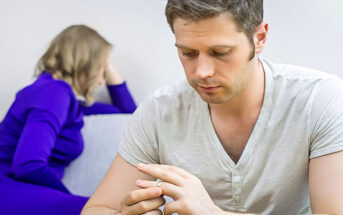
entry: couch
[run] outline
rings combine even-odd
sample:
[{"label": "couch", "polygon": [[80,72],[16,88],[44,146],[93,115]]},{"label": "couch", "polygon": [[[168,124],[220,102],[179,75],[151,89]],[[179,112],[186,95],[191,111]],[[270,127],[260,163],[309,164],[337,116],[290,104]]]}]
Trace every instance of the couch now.
[{"label": "couch", "polygon": [[95,115],[84,117],[85,124],[82,130],[85,145],[83,153],[65,170],[65,174],[63,178],[63,182],[72,193],[83,196],[91,196],[106,173],[115,157],[116,156],[121,137],[123,134],[129,119],[133,115],[129,114],[117,114],[113,115]]}]

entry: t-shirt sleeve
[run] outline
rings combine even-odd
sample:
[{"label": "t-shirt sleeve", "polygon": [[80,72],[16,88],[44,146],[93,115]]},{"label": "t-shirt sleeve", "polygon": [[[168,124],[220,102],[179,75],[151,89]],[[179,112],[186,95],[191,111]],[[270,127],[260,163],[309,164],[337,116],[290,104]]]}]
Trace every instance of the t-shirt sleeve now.
[{"label": "t-shirt sleeve", "polygon": [[157,116],[153,114],[155,111],[151,102],[151,99],[149,98],[141,104],[132,116],[129,122],[125,132],[122,139],[119,149],[119,153],[124,159],[130,163],[135,166],[139,163],[152,163],[156,164],[160,163],[158,153],[158,140],[155,127],[156,121]]},{"label": "t-shirt sleeve", "polygon": [[312,134],[310,138],[310,159],[322,156],[343,150],[343,81],[339,79],[334,79],[330,80],[327,80],[316,89],[316,94],[314,98],[312,107],[311,116]]}]

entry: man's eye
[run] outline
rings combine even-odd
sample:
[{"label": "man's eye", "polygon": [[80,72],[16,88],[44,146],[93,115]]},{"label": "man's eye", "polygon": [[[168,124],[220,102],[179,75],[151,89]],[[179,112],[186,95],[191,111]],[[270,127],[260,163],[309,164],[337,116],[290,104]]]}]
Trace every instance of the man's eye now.
[{"label": "man's eye", "polygon": [[188,57],[193,57],[197,56],[199,52],[192,50],[181,50],[182,55]]},{"label": "man's eye", "polygon": [[225,56],[229,53],[227,52],[212,52],[212,55],[216,57],[220,57]]},{"label": "man's eye", "polygon": [[192,57],[196,56],[198,54],[195,52],[182,52],[182,54],[183,56]]}]

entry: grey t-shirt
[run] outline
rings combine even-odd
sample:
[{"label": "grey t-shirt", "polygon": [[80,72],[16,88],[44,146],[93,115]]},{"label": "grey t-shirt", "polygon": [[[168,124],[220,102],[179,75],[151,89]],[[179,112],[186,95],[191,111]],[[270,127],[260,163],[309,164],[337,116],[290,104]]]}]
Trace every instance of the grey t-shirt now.
[{"label": "grey t-shirt", "polygon": [[201,181],[216,205],[225,210],[230,211],[280,215],[287,214],[311,214],[309,196],[308,180],[309,160],[321,156],[343,150],[343,84],[342,80],[330,75],[306,68],[289,65],[274,64],[266,60],[261,60],[265,71],[265,93],[262,109],[255,126],[242,155],[237,164],[232,161],[223,148],[216,134],[212,124],[207,103],[184,81],[159,89],[142,103],[132,117],[122,141],[119,151],[120,155],[130,163],[136,166],[139,162],[148,163],[154,163],[178,166],[198,177]]}]

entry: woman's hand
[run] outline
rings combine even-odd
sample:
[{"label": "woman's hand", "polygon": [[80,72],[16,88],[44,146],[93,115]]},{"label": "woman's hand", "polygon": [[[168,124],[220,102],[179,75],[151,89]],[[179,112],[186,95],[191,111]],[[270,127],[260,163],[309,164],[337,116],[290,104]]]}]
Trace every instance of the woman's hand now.
[{"label": "woman's hand", "polygon": [[104,77],[107,85],[115,85],[122,84],[124,81],[121,75],[117,71],[114,67],[112,63],[108,62],[104,72]]}]

